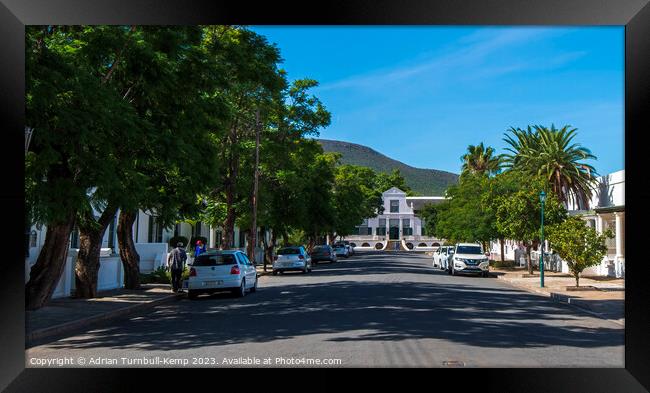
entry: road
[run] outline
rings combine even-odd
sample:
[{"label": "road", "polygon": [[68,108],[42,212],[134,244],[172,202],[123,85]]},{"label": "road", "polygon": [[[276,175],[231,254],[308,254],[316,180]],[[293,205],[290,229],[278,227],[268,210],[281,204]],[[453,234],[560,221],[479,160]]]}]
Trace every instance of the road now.
[{"label": "road", "polygon": [[[144,315],[133,316],[111,321],[76,334],[30,348],[26,354],[28,368],[31,358],[83,357],[87,367],[150,366],[146,363],[128,364],[122,359],[188,359],[190,367],[223,367],[228,362],[264,365],[265,358],[273,366],[292,366],[293,359],[334,359],[329,367],[401,367],[624,367],[624,331],[621,326],[583,313],[569,306],[553,302],[546,298],[516,289],[495,278],[452,276],[431,267],[429,256],[409,253],[370,253],[352,257],[333,264],[318,264],[310,274],[292,273],[260,278],[259,292],[237,299],[226,293],[200,297],[194,301],[185,299],[157,306]],[[87,364],[92,360],[103,360],[106,364]],[[155,367],[167,367],[159,362]]]}]

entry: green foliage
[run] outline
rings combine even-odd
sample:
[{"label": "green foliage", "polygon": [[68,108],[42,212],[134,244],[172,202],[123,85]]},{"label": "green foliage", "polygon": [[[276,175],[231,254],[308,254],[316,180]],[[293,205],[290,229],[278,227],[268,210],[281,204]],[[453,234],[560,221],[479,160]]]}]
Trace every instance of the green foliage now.
[{"label": "green foliage", "polygon": [[415,168],[393,159],[365,146],[347,142],[319,139],[318,141],[326,152],[333,152],[341,154],[340,164],[347,164],[368,167],[374,170],[378,174],[383,173],[389,175],[395,170],[399,170],[404,179],[404,185],[410,188],[414,195],[444,195],[445,190],[450,186],[457,183],[459,175],[443,171],[428,169]]},{"label": "green foliage", "polygon": [[380,193],[382,193],[388,190],[393,187],[395,187],[405,192],[409,196],[415,195],[414,191],[406,183],[406,179],[402,175],[399,169],[394,169],[391,173],[382,172],[378,172],[376,175],[374,189]]},{"label": "green foliage", "polygon": [[[529,245],[540,240],[541,216],[541,204],[538,196],[542,190],[548,190],[548,184],[542,179],[528,179],[519,183],[519,188],[514,192],[495,197],[494,204],[496,208],[496,228],[506,238],[517,240]],[[544,225],[553,225],[562,222],[566,217],[566,209],[553,192],[548,192],[544,208]]]},{"label": "green foliage", "polygon": [[438,219],[438,206],[433,204],[426,204],[420,212],[419,215],[423,222],[424,228],[424,232],[425,236],[436,236],[436,226]]},{"label": "green foliage", "polygon": [[[155,270],[150,273],[144,274],[140,272],[140,282],[143,284],[171,284],[171,272],[166,268],[161,266]],[[189,279],[189,268],[190,267],[186,266],[181,276],[181,280],[185,280]]]},{"label": "green foliage", "polygon": [[579,286],[579,277],[581,272],[585,269],[599,264],[607,252],[606,239],[615,237],[610,229],[599,235],[596,230],[585,225],[584,221],[577,217],[569,217],[566,221],[549,227],[547,236],[552,248],[561,258],[567,262],[569,269],[576,279],[576,286]]},{"label": "green foliage", "polygon": [[465,241],[470,242],[480,242],[484,243],[499,237],[494,214],[483,201],[483,196],[488,189],[489,179],[485,176],[468,174],[462,177],[458,185],[450,187],[447,192],[448,200],[435,207],[435,216],[434,231],[435,235],[453,242]]},{"label": "green foliage", "polygon": [[170,247],[175,248],[179,242],[182,242],[183,243],[183,247],[187,247],[188,243],[188,238],[184,236],[175,236],[171,238],[168,243]]},{"label": "green foliage", "polygon": [[552,124],[550,128],[539,126],[529,126],[526,130],[511,128],[503,140],[510,146],[505,149],[509,152],[501,156],[505,167],[518,169],[525,172],[531,176],[544,178],[549,184],[551,189],[562,202],[575,199],[586,205],[592,194],[596,173],[594,167],[583,160],[597,159],[589,150],[572,141],[578,130],[567,125],[558,130]]},{"label": "green foliage", "polygon": [[461,176],[469,174],[477,175],[490,175],[498,173],[500,169],[500,158],[495,155],[495,150],[491,147],[485,147],[482,141],[478,146],[471,145],[467,147],[467,153],[462,156],[461,160],[463,163]]}]

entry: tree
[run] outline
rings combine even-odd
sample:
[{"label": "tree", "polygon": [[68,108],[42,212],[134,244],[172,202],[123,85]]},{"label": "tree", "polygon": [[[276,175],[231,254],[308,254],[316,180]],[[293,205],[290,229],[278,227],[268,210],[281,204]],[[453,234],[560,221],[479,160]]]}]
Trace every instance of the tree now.
[{"label": "tree", "polygon": [[596,173],[595,168],[583,161],[596,158],[589,150],[572,141],[576,135],[577,129],[567,125],[558,130],[552,124],[551,128],[540,126],[529,127],[525,130],[510,128],[509,131],[512,135],[505,134],[504,140],[509,146],[506,150],[510,152],[502,156],[505,166],[509,168],[518,168],[532,176],[541,176],[549,182],[552,191],[557,195],[561,202],[565,203],[570,200],[574,200],[583,206],[587,204],[592,195]]},{"label": "tree", "polygon": [[410,187],[406,183],[405,178],[401,174],[400,169],[395,169],[390,173],[380,172],[376,174],[375,181],[375,188],[379,193],[383,193],[393,187],[395,187],[405,192],[405,193],[410,196],[415,194]]},{"label": "tree", "polygon": [[360,224],[362,220],[376,215],[378,210],[382,203],[381,195],[375,187],[375,173],[371,168],[352,165],[342,165],[336,167],[333,191],[333,195],[335,218],[334,233],[338,236],[346,236],[352,234],[356,226]]},{"label": "tree", "polygon": [[461,175],[472,174],[480,174],[491,175],[497,173],[500,169],[501,162],[498,156],[494,155],[495,151],[492,147],[484,147],[483,141],[478,145],[469,145],[467,149],[467,153],[461,157],[461,161],[463,162]]},{"label": "tree", "polygon": [[563,222],[549,227],[547,236],[553,250],[557,252],[559,256],[567,262],[568,266],[576,281],[576,287],[579,287],[579,277],[583,270],[589,267],[597,265],[600,263],[607,252],[606,239],[615,237],[610,229],[599,235],[596,230],[586,226],[584,221],[577,217],[571,217]]},{"label": "tree", "polygon": [[[26,30],[26,122],[35,130],[30,150],[26,155],[26,201],[32,221],[47,225],[46,241],[30,274],[30,278],[25,288],[27,309],[38,309],[49,301],[63,270],[69,246],[68,240],[78,212],[88,206],[90,191],[102,185],[97,196],[121,180],[115,171],[117,162],[113,159],[116,147],[114,141],[127,137],[140,127],[135,113],[125,100],[103,81],[110,79],[112,66],[119,55],[121,43],[118,37],[128,33],[128,28],[108,37],[99,45],[88,48],[88,37],[96,33],[97,28],[85,26],[29,26]],[[101,63],[105,68],[97,67]]]},{"label": "tree", "polygon": [[447,191],[447,200],[435,207],[435,234],[452,242],[480,242],[485,246],[490,240],[500,237],[496,224],[496,218],[493,212],[483,202],[483,195],[488,189],[489,179],[484,175],[467,173],[458,184],[450,187]]},{"label": "tree", "polygon": [[424,234],[427,236],[438,236],[436,231],[437,225],[436,225],[438,218],[438,206],[433,204],[425,204],[420,212],[420,216],[423,222],[424,228]]},{"label": "tree", "polygon": [[[540,241],[541,215],[541,204],[539,200],[539,192],[550,188],[548,184],[544,179],[533,179],[520,182],[518,191],[497,197],[495,201],[496,211],[496,229],[507,238],[519,241],[525,246],[528,264],[528,272],[532,274],[532,263],[530,255],[532,248],[537,246]],[[550,190],[547,194],[544,211],[544,220],[546,226],[560,223],[566,218],[566,210],[554,193]]]}]

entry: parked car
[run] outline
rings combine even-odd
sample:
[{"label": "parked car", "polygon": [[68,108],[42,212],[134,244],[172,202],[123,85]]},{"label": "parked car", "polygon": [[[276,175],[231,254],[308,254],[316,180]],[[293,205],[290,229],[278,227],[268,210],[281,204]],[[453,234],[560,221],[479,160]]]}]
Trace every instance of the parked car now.
[{"label": "parked car", "polygon": [[224,290],[229,290],[239,297],[244,297],[247,291],[254,292],[257,290],[258,280],[256,269],[254,264],[248,258],[245,253],[236,250],[224,251],[207,251],[197,256],[192,262],[187,282],[188,298],[195,299],[200,293],[211,293]]},{"label": "parked car", "polygon": [[348,249],[348,255],[350,256],[354,255],[354,248],[350,242],[345,240],[340,242],[344,243]]},{"label": "parked car", "polygon": [[448,270],[450,265],[449,263],[454,251],[455,246],[440,246],[433,256],[433,266],[438,268],[442,270]]},{"label": "parked car", "polygon": [[489,272],[489,261],[488,257],[484,252],[482,246],[478,243],[460,243],[455,246],[451,264],[450,274],[455,275],[459,273],[468,273],[477,274],[487,278]]},{"label": "parked car", "polygon": [[274,257],[273,268],[272,274],[275,275],[288,271],[301,271],[305,273],[311,272],[312,268],[312,260],[303,246],[294,246],[290,247],[285,247],[280,249]]},{"label": "parked car", "polygon": [[337,261],[336,253],[335,253],[333,248],[329,245],[318,245],[314,247],[310,256],[311,256],[312,263],[317,264],[318,262],[327,261],[333,263]]},{"label": "parked car", "polygon": [[342,257],[348,258],[350,254],[349,248],[344,244],[342,243],[335,243],[333,246],[334,251],[336,256],[344,256]]}]

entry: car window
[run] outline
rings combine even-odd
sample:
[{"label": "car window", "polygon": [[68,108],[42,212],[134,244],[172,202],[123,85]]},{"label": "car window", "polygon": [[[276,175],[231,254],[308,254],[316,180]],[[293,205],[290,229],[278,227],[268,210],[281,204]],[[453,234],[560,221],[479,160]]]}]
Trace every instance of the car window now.
[{"label": "car window", "polygon": [[296,255],[301,253],[300,248],[283,248],[279,250],[277,254],[280,255]]},{"label": "car window", "polygon": [[457,249],[457,253],[462,254],[482,254],[482,251],[480,246],[458,246]]},{"label": "car window", "polygon": [[237,263],[233,254],[208,254],[204,253],[196,257],[194,261],[193,266],[208,266],[229,265],[233,265]]},{"label": "car window", "polygon": [[250,261],[246,255],[247,254],[242,253],[238,253],[239,260],[241,264],[245,265],[249,265],[251,264]]}]

